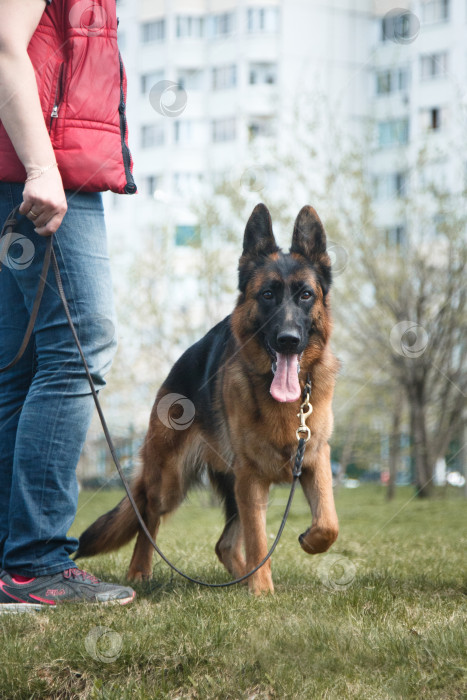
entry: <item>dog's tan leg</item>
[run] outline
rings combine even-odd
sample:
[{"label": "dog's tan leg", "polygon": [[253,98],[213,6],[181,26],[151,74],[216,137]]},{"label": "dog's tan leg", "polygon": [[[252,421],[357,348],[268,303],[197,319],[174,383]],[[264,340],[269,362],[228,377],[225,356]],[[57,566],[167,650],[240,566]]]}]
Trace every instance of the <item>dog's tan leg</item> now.
[{"label": "dog's tan leg", "polygon": [[[127,580],[138,581],[147,580],[152,577],[152,562],[154,550],[146,535],[140,528],[127,575]],[[154,540],[155,539],[159,528],[160,518],[153,513],[148,517],[146,514],[145,521],[146,525]]]},{"label": "dog's tan leg", "polygon": [[216,545],[215,551],[220,561],[234,578],[240,577],[246,572],[244,555],[242,550],[243,540],[241,524],[238,516],[227,523]]},{"label": "dog's tan leg", "polygon": [[336,541],[338,534],[338,520],[335,508],[332,487],[332,476],[330,462],[330,448],[327,444],[319,452],[312,466],[304,468],[300,481],[304,492],[312,510],[312,526],[299,537],[299,542],[304,551],[310,554],[325,552]]},{"label": "dog's tan leg", "polygon": [[[144,515],[144,519],[148,529],[155,540],[162,515],[172,512],[180,503],[183,499],[182,479],[180,474],[179,453],[173,452],[168,458],[163,461],[163,468],[151,466],[150,473],[151,484],[146,487],[146,505]],[[144,532],[140,529],[127,576],[129,580],[145,580],[152,578],[152,562],[154,550]]]},{"label": "dog's tan leg", "polygon": [[[266,517],[269,489],[269,483],[258,478],[255,474],[253,468],[241,468],[236,474],[235,493],[240,516],[245,544],[246,556],[246,571],[252,570],[267,555]],[[248,579],[249,591],[257,595],[266,592],[275,592],[272,581],[270,560],[254,574]]]}]

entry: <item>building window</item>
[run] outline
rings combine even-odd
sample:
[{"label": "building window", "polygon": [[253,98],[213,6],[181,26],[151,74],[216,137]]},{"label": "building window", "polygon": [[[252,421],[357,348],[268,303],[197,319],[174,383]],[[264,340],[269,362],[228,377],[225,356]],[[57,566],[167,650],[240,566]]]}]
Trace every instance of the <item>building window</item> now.
[{"label": "building window", "polygon": [[265,32],[274,32],[278,31],[279,23],[279,8],[273,7],[265,7],[263,8],[249,8],[247,12],[247,27],[248,33]]},{"label": "building window", "polygon": [[398,119],[378,123],[378,142],[380,147],[386,147],[407,144],[409,135],[409,124],[408,119],[404,118]]},{"label": "building window", "polygon": [[441,126],[441,110],[437,108],[432,108],[429,112],[429,117],[430,127],[432,130],[436,130],[440,128]]},{"label": "building window", "polygon": [[249,84],[276,84],[277,80],[277,63],[254,62],[249,64]]},{"label": "building window", "polygon": [[158,20],[149,22],[141,24],[141,39],[143,43],[158,42],[162,42],[165,38],[165,19]]},{"label": "building window", "polygon": [[409,69],[406,67],[403,68],[386,70],[377,72],[376,75],[376,91],[377,95],[384,95],[407,90],[409,83]]},{"label": "building window", "polygon": [[401,171],[397,172],[384,173],[376,176],[374,183],[374,195],[376,200],[388,200],[403,196],[406,194],[407,184],[407,178],[406,173]]},{"label": "building window", "polygon": [[395,226],[384,229],[385,241],[388,247],[400,246],[404,244],[406,240],[406,233],[405,226],[399,225],[400,226]]},{"label": "building window", "polygon": [[419,28],[419,24],[418,20],[414,14],[407,10],[401,10],[400,12],[396,11],[389,13],[382,19],[381,28],[381,41],[393,41],[396,37],[399,43],[405,39],[410,40],[418,33]]},{"label": "building window", "polygon": [[237,73],[235,64],[230,66],[226,66],[214,68],[212,70],[212,90],[221,90],[235,87],[237,80]]},{"label": "building window", "polygon": [[198,247],[201,241],[200,230],[199,226],[189,225],[177,225],[175,232],[175,246],[187,246]]},{"label": "building window", "polygon": [[194,126],[193,121],[189,120],[184,120],[182,121],[178,120],[174,122],[174,140],[176,144],[183,145],[188,145],[193,142]]},{"label": "building window", "polygon": [[162,178],[161,176],[150,175],[145,178],[145,186],[146,194],[153,197],[156,190],[160,189]]},{"label": "building window", "polygon": [[392,91],[391,78],[391,71],[387,70],[377,74],[376,79],[377,86],[376,91],[378,95],[384,94],[388,94]]},{"label": "building window", "polygon": [[141,148],[152,148],[164,145],[164,132],[163,128],[157,125],[150,124],[152,125],[143,125],[141,128]]},{"label": "building window", "polygon": [[396,172],[394,176],[395,195],[401,197],[407,194],[407,177],[406,173],[402,172]]},{"label": "building window", "polygon": [[404,91],[408,89],[410,81],[410,73],[409,68],[401,68],[396,71],[396,80],[397,90]]},{"label": "building window", "polygon": [[421,8],[422,10],[422,20],[426,23],[432,23],[445,21],[449,19],[450,5],[449,0],[426,0],[422,4]]},{"label": "building window", "polygon": [[189,90],[199,90],[203,88],[204,73],[203,70],[197,69],[179,69],[177,76],[177,82],[180,89]]},{"label": "building window", "polygon": [[212,120],[212,138],[213,142],[225,142],[235,140],[236,136],[236,122],[235,118],[227,118],[223,119]]},{"label": "building window", "polygon": [[141,94],[145,95],[149,94],[151,88],[163,79],[164,75],[163,71],[156,71],[140,75],[140,80]]},{"label": "building window", "polygon": [[438,53],[428,54],[420,56],[420,71],[422,80],[430,80],[435,78],[444,76],[447,74],[448,66],[448,52],[440,52]]},{"label": "building window", "polygon": [[228,12],[226,13],[218,14],[210,16],[210,24],[211,30],[210,32],[212,37],[221,37],[226,36],[233,33],[234,29],[234,12]]},{"label": "building window", "polygon": [[423,109],[420,112],[421,126],[423,130],[429,131],[433,131],[441,129],[445,120],[444,110],[438,107]]},{"label": "building window", "polygon": [[248,125],[249,139],[252,140],[258,137],[268,137],[273,135],[273,121],[271,117],[267,116],[260,116],[256,117],[252,117],[250,120]]},{"label": "building window", "polygon": [[202,38],[204,35],[204,18],[197,16],[178,16],[176,19],[176,38]]}]

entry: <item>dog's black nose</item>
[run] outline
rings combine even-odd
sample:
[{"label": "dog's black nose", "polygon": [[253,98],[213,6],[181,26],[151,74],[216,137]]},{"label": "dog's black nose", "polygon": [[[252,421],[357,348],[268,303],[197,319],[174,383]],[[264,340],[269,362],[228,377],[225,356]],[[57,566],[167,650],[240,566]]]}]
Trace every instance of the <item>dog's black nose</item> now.
[{"label": "dog's black nose", "polygon": [[296,349],[300,342],[300,335],[295,331],[284,331],[279,333],[277,337],[278,348],[282,351],[286,352],[288,351],[290,352]]}]

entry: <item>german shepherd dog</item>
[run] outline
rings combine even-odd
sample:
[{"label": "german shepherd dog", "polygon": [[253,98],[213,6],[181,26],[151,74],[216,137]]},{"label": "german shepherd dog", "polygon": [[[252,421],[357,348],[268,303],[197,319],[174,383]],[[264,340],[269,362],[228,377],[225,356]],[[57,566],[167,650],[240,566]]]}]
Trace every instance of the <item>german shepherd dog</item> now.
[{"label": "german shepherd dog", "polygon": [[[331,268],[323,225],[313,207],[303,207],[295,221],[290,252],[285,253],[277,246],[268,209],[261,203],[254,208],[245,229],[243,251],[239,264],[239,296],[234,311],[180,356],[157,394],[141,455],[142,467],[132,484],[132,492],[150,532],[156,537],[162,515],[172,512],[181,503],[196,475],[205,467],[213,485],[224,502],[226,524],[214,551],[232,576],[239,577],[258,565],[268,552],[265,522],[269,488],[272,483],[290,482],[297,446],[298,413],[306,377],[310,375],[312,412],[307,422],[312,434],[306,446],[301,483],[312,512],[312,526],[298,538],[301,546],[309,555],[326,551],[338,537],[338,522],[333,499],[329,441],[333,423],[331,404],[338,364],[329,347],[331,323],[329,300]],[[115,550],[138,534],[128,574],[129,579],[140,580],[151,577],[153,549],[139,525],[127,497],[119,505],[96,521],[81,536],[77,556],[84,557]],[[251,593],[274,592],[269,561],[247,580]],[[182,404],[193,406],[194,420],[184,430],[180,429],[184,411]],[[160,407],[171,403],[170,393],[184,398],[173,403],[166,416]]]}]

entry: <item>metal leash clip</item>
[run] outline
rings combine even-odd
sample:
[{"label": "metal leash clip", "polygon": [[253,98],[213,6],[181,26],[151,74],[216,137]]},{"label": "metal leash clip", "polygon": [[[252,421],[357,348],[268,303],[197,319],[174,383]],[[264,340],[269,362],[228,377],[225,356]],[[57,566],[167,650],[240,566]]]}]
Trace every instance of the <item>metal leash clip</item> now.
[{"label": "metal leash clip", "polygon": [[296,433],[297,440],[301,440],[299,439],[302,438],[307,442],[311,436],[311,432],[309,428],[306,424],[306,420],[312,412],[313,408],[309,401],[309,393],[307,393],[306,398],[302,404],[301,404],[299,413],[297,415],[300,419],[300,426],[297,428]]}]

